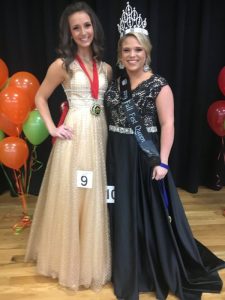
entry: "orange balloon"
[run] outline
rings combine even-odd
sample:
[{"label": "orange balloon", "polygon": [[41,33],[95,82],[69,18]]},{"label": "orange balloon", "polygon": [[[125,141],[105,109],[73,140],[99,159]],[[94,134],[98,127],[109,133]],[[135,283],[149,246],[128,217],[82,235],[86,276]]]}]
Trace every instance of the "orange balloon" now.
[{"label": "orange balloon", "polygon": [[1,130],[9,136],[19,136],[22,130],[22,125],[17,125],[13,123],[1,112],[0,113],[0,130]]},{"label": "orange balloon", "polygon": [[4,61],[1,58],[0,60],[0,89],[2,88],[8,78],[9,73],[8,68]]},{"label": "orange balloon", "polygon": [[22,167],[28,158],[29,152],[29,151],[28,147],[26,143],[23,139],[16,137],[8,137],[3,139],[0,143],[0,161],[6,166],[10,168],[18,170],[18,169]]},{"label": "orange balloon", "polygon": [[35,106],[35,96],[40,85],[40,84],[37,78],[32,74],[28,72],[25,72],[21,71],[21,72],[14,73],[10,79],[9,86],[14,86],[20,88],[28,94],[30,99],[31,109],[32,110]]},{"label": "orange balloon", "polygon": [[19,125],[17,124],[21,124],[27,119],[30,109],[30,103],[29,96],[20,89],[16,87],[10,86],[7,87],[7,88],[3,90],[0,94],[0,112],[1,112],[13,123]]},{"label": "orange balloon", "polygon": [[10,80],[10,76],[5,82],[1,88],[0,87],[0,92],[4,89],[8,87]]}]

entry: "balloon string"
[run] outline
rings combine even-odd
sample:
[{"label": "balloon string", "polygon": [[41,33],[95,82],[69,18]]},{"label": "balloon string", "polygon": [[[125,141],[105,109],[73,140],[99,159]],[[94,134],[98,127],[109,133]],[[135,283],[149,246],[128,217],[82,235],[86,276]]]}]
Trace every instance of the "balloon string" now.
[{"label": "balloon string", "polygon": [[37,160],[37,150],[36,152],[37,146],[35,145],[33,145],[33,149],[32,149],[30,157],[29,170],[29,176],[27,186],[26,192],[29,193],[30,184],[32,173],[32,172],[37,171],[42,168],[43,164],[42,162]]},{"label": "balloon string", "polygon": [[20,189],[18,180],[17,176],[16,171],[17,170],[13,169],[14,179],[15,177],[15,182],[17,190],[17,194],[19,195],[20,193]]},{"label": "balloon string", "polygon": [[23,168],[24,167],[23,183],[23,188],[24,186],[23,190],[26,190],[27,182],[27,178],[28,180],[27,175],[27,160],[24,164]]},{"label": "balloon string", "polygon": [[15,235],[17,235],[21,233],[21,231],[27,227],[31,227],[30,226],[32,222],[31,217],[29,215],[25,214],[24,213],[20,220],[19,222],[18,222],[14,225],[12,227],[13,230]]},{"label": "balloon string", "polygon": [[28,214],[27,209],[27,205],[26,198],[24,193],[24,189],[22,181],[22,177],[21,170],[18,170],[18,174],[15,169],[13,169],[16,185],[17,186],[18,194],[22,203],[23,210],[23,214],[19,221],[11,227],[16,235],[20,234],[22,230],[30,226],[32,222],[31,218]]},{"label": "balloon string", "polygon": [[223,159],[225,165],[225,150],[224,137],[222,137],[222,145]]},{"label": "balloon string", "polygon": [[[223,157],[224,167],[225,165],[225,150],[224,137],[222,137],[222,147]],[[225,218],[225,210],[224,208],[223,215]]]},{"label": "balloon string", "polygon": [[14,188],[12,183],[8,175],[7,176],[7,172],[6,172],[4,167],[2,163],[0,163],[1,166],[4,174],[9,184],[11,190],[16,196],[17,193]]},{"label": "balloon string", "polygon": [[35,154],[34,153],[36,149],[36,145],[35,147],[34,145],[30,156],[29,169],[29,174],[28,181],[26,189],[27,194],[29,194],[30,184],[32,173],[32,167]]},{"label": "balloon string", "polygon": [[26,198],[24,192],[23,184],[22,183],[22,179],[21,172],[19,169],[19,183],[21,192],[20,196],[22,204],[24,214],[27,214],[27,207]]},{"label": "balloon string", "polygon": [[225,151],[224,147],[225,149],[224,144],[224,139],[222,136],[221,141],[221,150],[218,155],[217,159],[219,160],[221,156],[222,155],[223,155],[224,161],[225,163]]},{"label": "balloon string", "polygon": [[25,195],[23,190],[22,179],[21,172],[22,171],[18,170],[18,174],[17,174],[15,169],[13,169],[14,173],[15,181],[16,181],[16,185],[18,190],[18,194],[22,203],[23,211],[24,214],[27,214],[27,207]]},{"label": "balloon string", "polygon": [[[224,139],[222,136],[221,141],[221,149],[217,157],[218,163],[219,166],[219,161],[222,155],[223,159],[223,163],[225,164],[225,150],[224,143]],[[216,186],[219,190],[220,189],[222,188],[221,177],[221,173],[219,169],[218,172],[216,175],[217,180],[216,182]]]}]

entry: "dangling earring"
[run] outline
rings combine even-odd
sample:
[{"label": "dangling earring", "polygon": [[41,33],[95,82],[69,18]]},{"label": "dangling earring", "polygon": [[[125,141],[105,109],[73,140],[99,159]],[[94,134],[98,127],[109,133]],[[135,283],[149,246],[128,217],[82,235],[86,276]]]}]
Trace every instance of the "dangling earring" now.
[{"label": "dangling earring", "polygon": [[144,72],[147,72],[151,70],[150,66],[146,63],[145,64],[143,68]]},{"label": "dangling earring", "polygon": [[121,61],[120,61],[118,65],[119,69],[122,69],[120,70],[124,69],[124,66]]}]

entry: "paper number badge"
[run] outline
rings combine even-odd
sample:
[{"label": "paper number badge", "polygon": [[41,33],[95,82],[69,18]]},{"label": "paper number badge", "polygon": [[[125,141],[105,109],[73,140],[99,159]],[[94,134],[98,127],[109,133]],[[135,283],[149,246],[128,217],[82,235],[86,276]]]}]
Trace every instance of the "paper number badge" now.
[{"label": "paper number badge", "polygon": [[82,171],[78,170],[77,173],[77,187],[86,188],[90,188],[90,189],[92,188],[93,180],[93,172],[91,171]]},{"label": "paper number badge", "polygon": [[115,203],[115,186],[107,186],[107,197],[106,202],[109,203]]}]

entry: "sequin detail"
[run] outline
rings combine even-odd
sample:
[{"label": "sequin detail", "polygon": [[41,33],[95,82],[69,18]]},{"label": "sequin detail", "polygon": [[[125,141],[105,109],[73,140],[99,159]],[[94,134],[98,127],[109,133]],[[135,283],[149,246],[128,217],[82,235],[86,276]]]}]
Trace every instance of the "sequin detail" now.
[{"label": "sequin detail", "polygon": [[[133,100],[137,109],[138,110],[143,122],[146,127],[154,127],[159,125],[156,110],[156,105],[155,101],[157,97],[163,86],[167,85],[167,81],[163,77],[156,75],[152,75],[152,77],[144,81],[135,88],[132,92]],[[119,127],[128,128],[129,126],[122,108],[119,98],[120,98],[118,86],[116,81],[113,81],[107,91],[105,96],[107,108],[110,112],[108,120],[109,125],[111,125]]]},{"label": "sequin detail", "polygon": [[[132,128],[127,128],[121,127],[110,125],[109,126],[109,131],[116,132],[123,134],[134,134],[134,132]],[[157,127],[155,126],[151,127],[148,127],[146,128],[147,132],[157,132]]]}]

